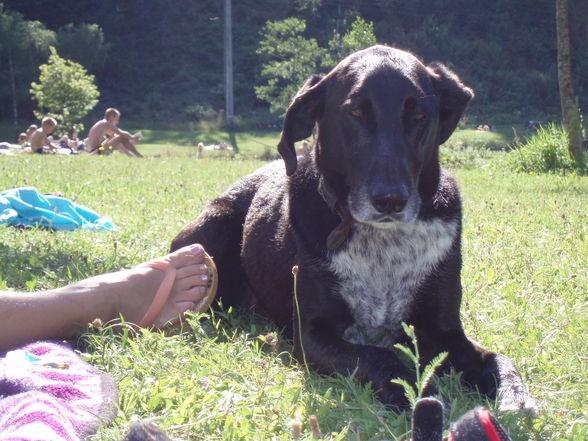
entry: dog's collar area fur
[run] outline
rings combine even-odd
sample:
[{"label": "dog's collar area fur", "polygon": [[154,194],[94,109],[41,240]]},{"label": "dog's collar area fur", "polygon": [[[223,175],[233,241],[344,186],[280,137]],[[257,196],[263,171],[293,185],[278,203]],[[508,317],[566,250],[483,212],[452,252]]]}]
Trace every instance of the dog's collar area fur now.
[{"label": "dog's collar area fur", "polygon": [[330,209],[341,218],[340,224],[332,230],[327,239],[326,245],[328,250],[333,251],[340,247],[349,235],[353,219],[347,206],[339,200],[334,192],[330,190],[329,186],[322,176],[319,181],[318,191]]}]

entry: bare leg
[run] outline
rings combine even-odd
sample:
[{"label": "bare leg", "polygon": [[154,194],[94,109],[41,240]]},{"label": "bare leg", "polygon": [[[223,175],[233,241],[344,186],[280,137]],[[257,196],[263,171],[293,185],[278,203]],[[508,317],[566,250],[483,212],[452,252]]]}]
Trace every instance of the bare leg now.
[{"label": "bare leg", "polygon": [[136,148],[133,142],[133,138],[123,135],[115,135],[108,144],[112,146],[128,156],[144,157]]},{"label": "bare leg", "polygon": [[[143,264],[131,269],[92,277],[61,288],[44,292],[24,293],[0,291],[0,351],[31,341],[41,339],[59,339],[72,337],[85,325],[97,318],[105,322],[118,318],[121,313],[129,323],[138,323],[144,315],[164,277],[163,271]],[[204,296],[208,282],[208,270],[204,263],[204,251],[200,244],[186,247],[159,259],[169,262],[176,270],[176,277],[169,297],[156,321],[163,323],[194,307]]]},{"label": "bare leg", "polygon": [[142,158],[143,156],[137,149],[134,142],[132,142],[132,138],[130,139],[123,139],[122,141],[122,145],[129,151],[137,157],[141,157]]}]

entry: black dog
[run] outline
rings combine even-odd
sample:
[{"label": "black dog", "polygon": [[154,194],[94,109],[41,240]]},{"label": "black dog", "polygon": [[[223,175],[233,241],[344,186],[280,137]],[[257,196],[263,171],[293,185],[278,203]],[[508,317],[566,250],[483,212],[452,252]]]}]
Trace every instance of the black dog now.
[{"label": "black dog", "polygon": [[[311,77],[296,95],[287,112],[278,149],[286,164],[273,163],[246,177],[208,205],[202,214],[173,240],[172,250],[199,241],[215,259],[219,270],[219,294],[225,306],[250,307],[274,320],[293,335],[296,353],[321,372],[355,373],[362,381],[371,381],[385,403],[403,404],[403,390],[389,381],[395,377],[413,379],[411,371],[397,358],[392,345],[403,340],[402,321],[414,325],[424,363],[442,351],[449,352],[448,362],[470,383],[491,396],[498,394],[501,409],[534,408],[535,404],[523,386],[520,374],[508,358],[485,350],[467,338],[460,323],[461,207],[457,184],[439,165],[438,148],[451,135],[473,93],[448,69],[438,62],[427,67],[411,54],[388,47],[377,46],[349,55],[325,77]],[[307,138],[318,123],[318,139],[310,156],[297,158],[293,143]],[[292,265],[299,267],[297,296],[293,290]]]}]

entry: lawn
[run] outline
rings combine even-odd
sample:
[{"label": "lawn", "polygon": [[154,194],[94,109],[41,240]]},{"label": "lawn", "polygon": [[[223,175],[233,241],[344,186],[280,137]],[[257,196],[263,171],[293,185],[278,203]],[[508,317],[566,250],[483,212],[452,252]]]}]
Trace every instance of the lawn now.
[{"label": "lawn", "polygon": [[[515,440],[585,440],[588,435],[588,313],[587,178],[572,176],[512,174],[484,159],[483,166],[455,169],[464,198],[464,301],[461,315],[468,334],[485,346],[512,357],[542,409],[536,419],[518,415],[499,415]],[[128,334],[113,334],[109,328],[88,333],[80,340],[87,360],[116,377],[121,391],[119,415],[112,426],[102,428],[94,440],[120,440],[130,421],[138,417],[154,421],[175,438],[195,440],[289,440],[300,429],[300,439],[313,439],[312,420],[320,424],[320,440],[401,440],[410,428],[409,414],[387,411],[374,397],[372,391],[349,378],[320,376],[290,358],[290,344],[271,323],[241,312],[227,311],[192,318],[184,333],[170,337],[146,330],[132,339]],[[152,156],[140,161],[117,154],[107,157],[80,156],[76,157],[30,156],[0,157],[0,189],[31,185],[43,192],[61,191],[65,196],[110,217],[122,229],[119,233],[26,231],[0,227],[0,289],[31,290],[51,288],[98,273],[128,267],[165,253],[173,236],[201,210],[205,203],[230,185],[235,179],[259,167],[263,162],[249,158],[262,155],[267,145],[274,149],[277,134],[237,134],[244,155],[229,159],[206,155],[201,161],[189,157],[193,137],[178,132],[166,139],[165,134],[145,132],[144,152]],[[479,403],[494,409],[496,404],[459,384],[455,375],[438,380],[440,393],[448,406],[445,418],[452,420]],[[502,154],[490,153],[497,163]]]},{"label": "lawn", "polygon": [[[124,128],[132,133],[141,131],[144,137],[142,142],[139,146],[140,151],[146,155],[175,156],[195,156],[195,146],[201,141],[206,145],[223,144],[230,146],[235,142],[238,148],[238,156],[246,158],[272,158],[277,156],[276,146],[279,139],[279,131],[238,131],[234,133],[234,139],[227,131],[214,128],[202,127],[191,130],[165,129],[146,129],[138,123],[130,123],[129,125],[123,124]],[[469,124],[458,129],[446,144],[453,151],[505,150],[513,141],[513,134],[511,125],[500,125],[495,127],[493,132],[478,131]],[[14,127],[3,122],[0,126],[0,141],[15,142]],[[237,152],[215,152],[206,152],[208,156],[225,158],[232,156]],[[525,133],[523,128],[517,127],[518,132],[522,137]],[[85,136],[85,132],[80,135]]]},{"label": "lawn", "polygon": [[[195,146],[200,142],[206,145],[217,145],[223,143],[228,146],[232,145],[230,134],[226,131],[214,130],[196,130],[192,132],[168,130],[142,130],[144,140],[140,147],[141,152],[148,154],[159,154],[169,156],[183,155],[188,156],[195,156]],[[277,154],[276,147],[279,137],[279,132],[271,132],[258,131],[254,132],[236,132],[234,136],[238,149],[239,156],[248,158],[252,158]],[[205,151],[205,155],[216,157],[231,157],[238,151]]]},{"label": "lawn", "polygon": [[[232,141],[236,142],[240,156],[250,158],[264,156],[271,157],[277,154],[276,147],[279,137],[279,131],[261,131],[235,132],[233,141],[228,131],[205,127],[192,130],[156,129],[146,129],[140,124],[132,123],[128,125],[123,122],[122,127],[132,133],[139,131],[143,133],[143,142],[138,146],[141,152],[148,155],[175,156],[195,156],[195,146],[201,141],[206,145],[219,144],[223,143],[229,146],[233,145]],[[5,123],[0,123],[0,142],[16,142],[16,135],[12,125]],[[218,157],[227,157],[237,152],[216,152],[211,152],[209,156]],[[88,125],[85,131],[79,135],[82,139],[87,134]],[[29,124],[23,124],[23,131]]]}]

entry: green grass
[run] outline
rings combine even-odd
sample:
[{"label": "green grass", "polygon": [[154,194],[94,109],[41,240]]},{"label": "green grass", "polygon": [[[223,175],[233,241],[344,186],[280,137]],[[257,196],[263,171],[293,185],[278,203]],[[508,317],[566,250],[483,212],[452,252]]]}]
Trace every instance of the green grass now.
[{"label": "green grass", "polygon": [[[141,152],[150,155],[173,156],[182,156],[186,157],[195,155],[195,146],[202,141],[205,145],[224,143],[228,145],[232,145],[230,133],[222,129],[204,126],[191,129],[147,129],[135,122],[131,122],[126,125],[123,120],[122,128],[133,133],[140,130],[144,136],[143,142],[138,147]],[[505,150],[513,141],[513,134],[511,125],[497,125],[494,132],[481,132],[468,125],[458,129],[445,145],[451,159],[457,157],[454,162],[463,166],[464,158],[471,157],[484,150]],[[279,131],[253,131],[243,132],[235,132],[235,138],[239,151],[239,156],[246,158],[269,158],[277,156],[276,148],[280,135]],[[16,142],[16,135],[11,124],[3,123],[0,126],[0,141]],[[217,157],[230,157],[233,153],[225,152],[205,152],[206,156]],[[524,128],[518,127],[518,132],[521,136],[525,135]],[[24,130],[29,124],[23,124]],[[87,134],[83,132],[82,138]]]},{"label": "green grass", "polygon": [[494,162],[502,156],[494,153],[506,151],[513,142],[513,134],[511,126],[497,126],[493,132],[478,131],[473,128],[462,127],[461,129],[455,131],[449,139],[442,147],[440,153],[440,157],[445,166],[466,169],[475,169],[486,166],[490,163]]},{"label": "green grass", "polygon": [[[490,167],[456,170],[464,198],[464,298],[462,316],[466,330],[476,341],[513,359],[542,408],[536,420],[516,415],[499,415],[516,440],[583,441],[588,435],[588,310],[587,181],[584,177],[516,174]],[[302,425],[302,440],[313,439],[309,418],[316,415],[322,430],[321,440],[400,440],[410,429],[409,415],[388,411],[374,397],[370,389],[349,378],[323,376],[310,372],[290,357],[290,343],[282,338],[278,328],[260,318],[233,311],[193,318],[183,334],[169,337],[146,331],[133,338],[127,334],[113,335],[108,328],[83,337],[85,358],[117,378],[121,392],[120,411],[113,425],[101,429],[95,440],[119,440],[135,417],[151,419],[175,438],[197,440],[292,440],[293,426]],[[206,157],[200,161],[187,159],[186,148],[151,138],[142,148],[161,157],[138,160],[115,154],[109,157],[80,156],[76,157],[30,156],[0,157],[0,189],[31,185],[43,192],[58,192],[111,218],[121,229],[120,233],[24,231],[0,227],[0,288],[27,290],[51,288],[98,273],[128,267],[165,253],[173,236],[202,209],[203,205],[241,176],[261,166],[261,161]],[[439,380],[441,394],[451,406],[446,416],[451,421],[478,403],[494,409],[496,405],[461,385],[455,375]],[[250,136],[251,150],[262,151]]]},{"label": "green grass", "polygon": [[[225,143],[229,146],[233,145],[229,132],[220,129],[210,128],[196,128],[192,130],[164,129],[147,129],[136,123],[124,124],[124,120],[122,127],[132,133],[140,130],[144,136],[143,142],[138,145],[138,149],[144,154],[150,155],[195,157],[195,146],[202,141],[205,145]],[[280,135],[279,131],[249,131],[247,132],[235,132],[234,139],[239,150],[239,156],[251,159],[262,157],[277,157],[276,147]],[[7,123],[0,123],[0,141],[15,142],[17,136],[12,125]],[[211,157],[231,157],[234,153],[217,151],[211,152],[206,151],[205,155]],[[85,131],[79,135],[83,139],[87,134],[88,125]],[[22,125],[23,131],[28,127],[28,123]]]},{"label": "green grass", "polygon": [[[503,150],[507,145],[513,141],[513,135],[512,128],[505,126],[499,126],[492,132],[479,131],[473,128],[462,128],[455,131],[445,145],[454,147],[482,149],[495,150]],[[519,133],[523,131],[520,129]]]},{"label": "green grass", "polygon": [[[228,147],[232,145],[229,133],[221,130],[196,130],[191,132],[185,131],[163,130],[142,130],[145,139],[138,147],[140,151],[148,154],[159,154],[169,156],[181,155],[190,156],[195,156],[195,146],[202,141],[205,145],[226,143]],[[270,154],[277,155],[276,148],[279,137],[279,132],[271,132],[260,131],[256,132],[235,132],[235,138],[239,151],[239,156],[247,158],[255,158]],[[205,151],[203,155],[214,157],[229,157],[237,152]]]}]

